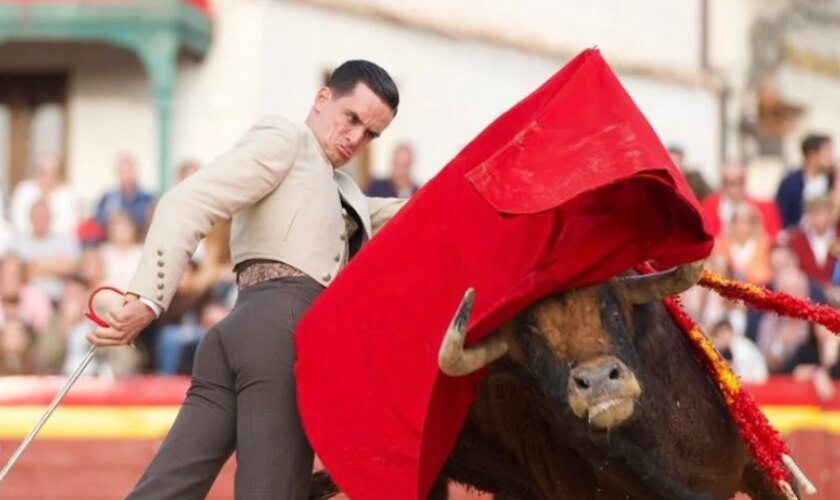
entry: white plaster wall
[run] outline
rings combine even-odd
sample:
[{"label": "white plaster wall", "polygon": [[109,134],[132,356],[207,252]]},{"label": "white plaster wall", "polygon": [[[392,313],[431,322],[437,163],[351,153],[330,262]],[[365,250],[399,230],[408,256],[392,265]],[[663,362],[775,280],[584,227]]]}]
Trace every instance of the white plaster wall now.
[{"label": "white plaster wall", "polygon": [[[264,14],[263,69],[263,110],[277,112],[303,120],[324,72],[349,58],[366,58],[378,62],[394,76],[401,90],[401,104],[398,117],[372,150],[374,174],[387,174],[391,150],[395,142],[407,139],[417,146],[417,177],[422,181],[428,180],[468,142],[496,117],[539,86],[566,62],[504,49],[485,44],[466,42],[296,3],[276,2]],[[643,78],[619,75],[630,93],[665,142],[678,142],[686,148],[689,160],[716,178],[718,147],[717,107],[713,94],[706,90],[659,82]],[[615,54],[603,47],[602,54],[609,61]]]},{"label": "white plaster wall", "polygon": [[614,57],[637,63],[664,65],[695,70],[699,59],[699,0],[516,0],[426,0],[420,1],[392,0],[342,0],[345,4],[382,9],[416,18],[457,25],[516,38],[533,40],[550,45],[566,46],[574,50],[597,45]]},{"label": "white plaster wall", "polygon": [[778,75],[779,87],[783,95],[804,107],[804,111],[796,123],[795,128],[785,142],[785,156],[793,168],[801,164],[800,141],[809,132],[826,133],[833,137],[835,157],[840,158],[840,78],[828,76],[800,69],[787,65],[782,68]]},{"label": "white plaster wall", "polygon": [[745,85],[752,51],[750,37],[750,30],[754,19],[758,12],[761,0],[709,0],[709,28],[708,47],[709,61],[712,67],[726,76],[727,82],[734,88],[741,88]]},{"label": "white plaster wall", "polygon": [[755,96],[746,90],[749,69],[752,52],[750,33],[753,21],[762,7],[763,0],[709,0],[708,60],[712,71],[722,76],[729,90],[725,132],[727,136],[725,158],[732,160],[738,159],[741,153],[739,124],[744,113],[753,114],[755,110]]},{"label": "white plaster wall", "polygon": [[175,171],[180,163],[187,159],[194,159],[204,163],[209,162],[234,143],[262,114],[261,101],[264,68],[261,50],[263,27],[261,17],[267,4],[266,0],[213,0],[213,39],[208,53],[200,62],[191,57],[182,57],[179,66],[173,103],[173,146],[171,160]]},{"label": "white plaster wall", "polygon": [[631,96],[666,146],[674,143],[682,146],[686,154],[686,165],[701,171],[707,182],[716,186],[719,179],[720,165],[720,123],[718,97],[714,92],[697,88],[691,88],[633,77],[619,75]]},{"label": "white plaster wall", "polygon": [[141,185],[148,189],[155,189],[158,184],[156,116],[151,93],[151,85],[139,61],[130,53],[109,49],[105,53],[93,54],[79,62],[73,70],[68,110],[70,137],[68,164],[69,179],[87,206],[93,203],[104,190],[113,188],[116,184],[115,158],[125,152],[136,158]]},{"label": "white plaster wall", "polygon": [[[401,89],[402,102],[397,120],[372,150],[373,174],[386,175],[393,144],[407,139],[417,146],[417,180],[427,181],[492,120],[544,82],[567,61],[442,36],[292,2],[273,0],[214,0],[214,33],[210,52],[200,61],[185,56],[180,59],[173,105],[172,166],[188,158],[208,162],[226,149],[260,116],[278,112],[303,121],[324,73],[346,59],[360,57],[377,61],[392,73]],[[129,52],[102,45],[51,44],[20,51],[0,51],[0,65],[67,68],[70,72],[68,178],[88,204],[114,182],[113,159],[120,152],[132,153],[139,161],[142,183],[152,189],[158,185],[156,118],[148,78],[138,60]],[[696,69],[696,7],[679,7],[666,0],[641,0],[630,6],[618,0],[583,2],[525,0],[510,11],[509,2],[489,2],[436,0],[423,3],[432,14],[478,22],[490,27],[503,23],[511,29],[548,37],[580,49],[597,44],[608,61],[622,59]],[[688,152],[688,162],[703,169],[710,181],[716,178],[719,133],[714,94],[704,89],[634,76],[618,75],[665,143],[679,142]],[[410,2],[389,2],[410,9]]]},{"label": "white plaster wall", "polygon": [[68,72],[67,125],[68,129],[66,158],[68,182],[77,190],[87,208],[102,191],[115,184],[114,158],[121,153],[129,153],[138,160],[142,184],[152,187],[157,185],[155,117],[149,82],[140,63],[132,53],[102,44],[19,44],[0,46],[0,69],[27,71],[59,70]]}]

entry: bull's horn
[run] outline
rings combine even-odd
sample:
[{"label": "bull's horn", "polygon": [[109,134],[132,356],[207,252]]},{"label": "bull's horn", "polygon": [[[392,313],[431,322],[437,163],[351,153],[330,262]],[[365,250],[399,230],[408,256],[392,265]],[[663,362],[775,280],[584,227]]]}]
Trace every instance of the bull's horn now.
[{"label": "bull's horn", "polygon": [[669,296],[678,294],[690,288],[699,281],[704,267],[704,262],[700,260],[690,263],[681,265],[665,271],[644,275],[621,277],[618,281],[623,285],[628,301],[633,304],[645,304],[657,301]]},{"label": "bull's horn", "polygon": [[507,353],[508,347],[506,340],[498,331],[469,348],[464,348],[467,326],[474,299],[474,291],[471,287],[466,293],[447,331],[440,348],[438,360],[440,369],[444,374],[454,377],[459,377],[473,373],[503,356]]},{"label": "bull's horn", "polygon": [[782,454],[781,457],[784,465],[788,469],[795,480],[805,493],[809,495],[813,495],[817,493],[817,489],[788,454]]}]

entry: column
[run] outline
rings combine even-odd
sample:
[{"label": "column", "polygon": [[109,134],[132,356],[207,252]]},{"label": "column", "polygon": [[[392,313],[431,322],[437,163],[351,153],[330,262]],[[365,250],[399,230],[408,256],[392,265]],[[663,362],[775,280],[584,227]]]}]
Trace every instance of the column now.
[{"label": "column", "polygon": [[157,116],[158,160],[158,187],[161,194],[169,188],[172,181],[171,153],[172,103],[176,73],[178,44],[177,34],[162,32],[151,35],[147,41],[138,48],[138,52],[151,80],[152,94]]}]

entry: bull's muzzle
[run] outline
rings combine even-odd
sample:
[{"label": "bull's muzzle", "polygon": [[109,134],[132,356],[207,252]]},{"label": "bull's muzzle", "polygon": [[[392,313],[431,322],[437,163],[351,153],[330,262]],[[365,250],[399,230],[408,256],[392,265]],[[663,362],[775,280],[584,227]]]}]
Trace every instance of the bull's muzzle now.
[{"label": "bull's muzzle", "polygon": [[603,429],[616,428],[632,416],[636,401],[642,392],[634,373],[618,358],[611,356],[602,356],[577,365],[570,371],[568,390],[569,404],[574,414],[579,418],[586,418],[593,427]]}]

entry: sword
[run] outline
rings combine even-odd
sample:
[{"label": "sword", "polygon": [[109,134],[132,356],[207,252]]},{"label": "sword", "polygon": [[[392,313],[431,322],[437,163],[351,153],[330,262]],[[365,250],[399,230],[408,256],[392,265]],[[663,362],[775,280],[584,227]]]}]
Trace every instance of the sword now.
[{"label": "sword", "polygon": [[[93,345],[89,349],[82,361],[59,392],[55,396],[46,411],[18,447],[7,463],[0,472],[0,483],[1,483],[26,449],[57,408],[63,399],[90,363],[95,356],[98,350],[97,346]],[[84,314],[87,318],[102,327],[109,327],[108,323],[94,312],[93,302],[95,297],[99,292],[106,291],[117,292],[120,296],[125,294],[121,291],[113,287],[103,286],[92,291],[88,301],[88,307]]]},{"label": "sword", "polygon": [[90,346],[90,348],[79,366],[72,374],[68,380],[59,392],[53,399],[47,410],[42,416],[35,426],[21,443],[9,460],[0,473],[0,484],[26,449],[33,440],[74,384],[90,363],[97,351],[97,346]]}]

